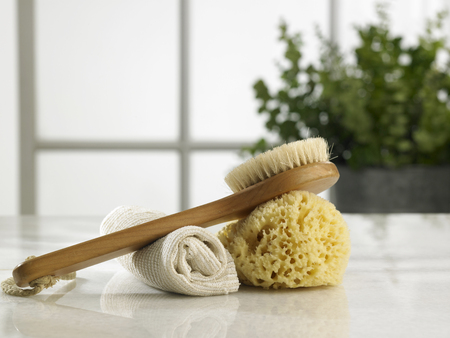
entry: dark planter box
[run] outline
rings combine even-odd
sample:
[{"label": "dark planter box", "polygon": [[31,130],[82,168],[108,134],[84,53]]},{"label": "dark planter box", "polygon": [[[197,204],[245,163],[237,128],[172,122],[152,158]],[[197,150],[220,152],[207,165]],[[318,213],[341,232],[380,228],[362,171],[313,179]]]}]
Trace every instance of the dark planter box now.
[{"label": "dark planter box", "polygon": [[339,211],[345,213],[450,213],[450,166],[410,166],[398,169],[370,168],[356,171],[344,166],[337,166],[340,173],[340,179],[330,191],[330,199]]}]

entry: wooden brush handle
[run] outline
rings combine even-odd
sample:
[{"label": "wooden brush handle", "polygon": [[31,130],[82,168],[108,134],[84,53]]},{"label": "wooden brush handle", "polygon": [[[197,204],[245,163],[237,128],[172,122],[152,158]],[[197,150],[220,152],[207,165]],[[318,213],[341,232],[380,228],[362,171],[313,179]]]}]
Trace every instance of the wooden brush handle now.
[{"label": "wooden brush handle", "polygon": [[17,285],[21,287],[28,286],[30,282],[40,277],[48,275],[60,276],[75,271],[106,261],[137,250],[149,244],[175,230],[184,226],[191,225],[206,227],[221,223],[246,217],[255,207],[284,193],[294,190],[306,190],[317,194],[327,189],[336,183],[339,177],[338,171],[335,165],[329,161],[319,163],[313,163],[286,171],[224,198],[207,204],[158,219],[84,242],[22,262],[13,270],[13,276]]}]

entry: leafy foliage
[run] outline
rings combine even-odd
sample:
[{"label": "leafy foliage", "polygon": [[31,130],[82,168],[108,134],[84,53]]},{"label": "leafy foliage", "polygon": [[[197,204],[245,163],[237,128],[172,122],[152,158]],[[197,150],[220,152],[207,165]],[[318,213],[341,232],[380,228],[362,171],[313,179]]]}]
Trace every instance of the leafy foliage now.
[{"label": "leafy foliage", "polygon": [[[319,66],[309,65],[301,67],[302,51],[302,42],[300,33],[289,34],[286,22],[280,25],[280,41],[286,45],[284,56],[287,66],[279,66],[282,87],[276,91],[270,90],[264,81],[260,79],[254,83],[255,96],[260,102],[258,112],[267,116],[266,129],[277,134],[283,143],[319,135],[325,138],[333,146],[332,153],[338,163],[346,163],[354,168],[369,166],[397,167],[408,164],[425,164],[436,165],[450,163],[450,62],[444,66],[439,66],[436,61],[439,54],[449,55],[444,38],[435,36],[440,29],[445,14],[440,13],[434,21],[429,22],[426,32],[420,36],[416,45],[405,47],[401,36],[392,36],[386,11],[383,7],[378,7],[379,23],[356,28],[360,42],[354,52],[356,63],[348,63],[338,48],[318,33],[322,48]],[[254,154],[264,150],[269,146],[263,138],[247,151]]]}]

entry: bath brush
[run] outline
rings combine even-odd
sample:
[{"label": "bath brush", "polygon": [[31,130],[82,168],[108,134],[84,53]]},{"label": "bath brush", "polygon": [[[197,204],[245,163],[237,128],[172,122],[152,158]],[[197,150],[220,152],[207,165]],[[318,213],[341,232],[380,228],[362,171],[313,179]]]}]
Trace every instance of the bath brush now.
[{"label": "bath brush", "polygon": [[233,170],[224,179],[234,193],[222,199],[123,230],[103,236],[34,258],[21,263],[13,270],[13,276],[17,285],[21,287],[28,286],[30,282],[40,277],[49,275],[58,276],[67,274],[120,256],[137,250],[181,227],[191,225],[206,227],[221,223],[244,218],[248,215],[259,205],[292,190],[302,190],[316,193],[320,193],[335,184],[339,177],[339,173],[335,165],[329,161],[328,145],[323,138],[312,138],[290,143],[275,148],[250,159]]}]

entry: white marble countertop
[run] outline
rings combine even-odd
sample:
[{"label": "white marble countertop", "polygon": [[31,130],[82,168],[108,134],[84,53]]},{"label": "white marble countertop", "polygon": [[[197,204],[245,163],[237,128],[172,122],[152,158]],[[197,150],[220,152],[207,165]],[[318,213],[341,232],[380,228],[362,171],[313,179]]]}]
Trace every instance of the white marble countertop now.
[{"label": "white marble countertop", "polygon": [[[77,280],[59,283],[53,288],[45,290],[40,294],[26,299],[0,294],[0,337],[264,337],[450,337],[450,215],[344,215],[351,231],[352,253],[343,284],[336,287],[323,287],[269,291],[257,288],[241,286],[238,292],[226,296],[206,297],[190,297],[158,291],[139,282],[113,260],[79,271]],[[2,217],[0,221],[0,280],[9,277],[14,266],[30,255],[41,255],[97,236],[101,217]]]}]

